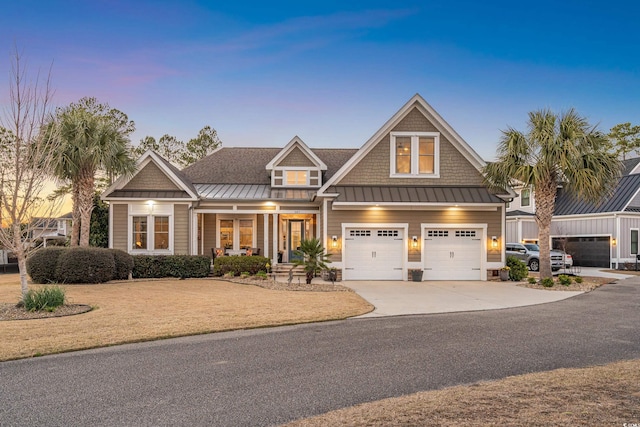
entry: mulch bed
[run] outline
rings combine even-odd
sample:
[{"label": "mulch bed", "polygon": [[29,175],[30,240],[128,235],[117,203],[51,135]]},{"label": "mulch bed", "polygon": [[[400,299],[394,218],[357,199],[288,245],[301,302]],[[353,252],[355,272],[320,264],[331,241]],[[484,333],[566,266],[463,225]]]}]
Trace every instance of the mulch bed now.
[{"label": "mulch bed", "polygon": [[325,283],[327,282],[314,283],[307,285],[304,279],[297,280],[295,277],[289,285],[287,282],[280,282],[269,278],[265,279],[254,277],[241,278],[239,277],[235,277],[231,278],[215,278],[221,280],[226,280],[235,283],[253,285],[272,290],[297,291],[326,292],[353,292],[353,290],[347,287],[337,284]]},{"label": "mulch bed", "polygon": [[[583,282],[581,283],[572,282],[570,285],[566,286],[559,284],[556,279],[552,287],[545,287],[539,284],[531,284],[526,281],[521,282],[517,284],[518,286],[536,289],[552,291],[574,291],[589,292],[605,284],[616,282],[619,279],[596,277],[582,276]],[[532,274],[530,275],[537,278],[537,275]]]},{"label": "mulch bed", "polygon": [[45,311],[28,311],[21,307],[18,307],[14,304],[0,303],[0,321],[13,320],[25,320],[60,317],[80,314],[88,312],[92,310],[92,307],[88,305],[78,304],[72,304],[60,306],[56,310],[51,312]]}]

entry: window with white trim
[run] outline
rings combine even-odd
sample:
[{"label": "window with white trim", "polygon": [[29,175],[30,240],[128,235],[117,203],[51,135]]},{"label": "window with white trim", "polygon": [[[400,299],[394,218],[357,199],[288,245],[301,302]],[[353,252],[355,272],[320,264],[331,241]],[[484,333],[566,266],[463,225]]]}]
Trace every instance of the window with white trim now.
[{"label": "window with white trim", "polygon": [[272,186],[277,187],[319,187],[322,185],[321,178],[321,172],[319,169],[311,168],[285,168],[283,169],[274,169],[272,172]]},{"label": "window with white trim", "polygon": [[390,134],[391,144],[391,162],[390,177],[439,177],[439,142],[440,134],[436,132],[393,132]]},{"label": "window with white trim", "polygon": [[[131,250],[139,250],[143,251],[156,250],[169,250],[169,233],[170,223],[169,216],[163,216],[146,215],[142,216],[132,216],[132,229]],[[154,232],[149,233],[150,227]]]},{"label": "window with white trim", "polygon": [[638,254],[638,249],[639,233],[638,229],[631,229],[630,232],[630,252],[633,256]]},{"label": "window with white trim", "polygon": [[521,192],[521,207],[529,207],[531,202],[531,190],[528,188],[524,188]]},{"label": "window with white trim", "polygon": [[254,244],[255,236],[255,225],[253,219],[235,218],[237,219],[218,219],[218,242],[219,246],[228,250],[236,250],[247,249],[257,246]]}]

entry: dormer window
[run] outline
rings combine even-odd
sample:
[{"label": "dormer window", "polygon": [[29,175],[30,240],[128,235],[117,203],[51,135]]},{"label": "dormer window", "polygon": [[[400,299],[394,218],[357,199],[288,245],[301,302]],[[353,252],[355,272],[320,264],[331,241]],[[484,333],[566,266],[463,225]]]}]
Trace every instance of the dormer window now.
[{"label": "dormer window", "polygon": [[391,141],[390,160],[390,177],[439,177],[439,140],[440,134],[435,132],[392,132],[390,136]]},{"label": "dormer window", "polygon": [[286,186],[305,186],[309,185],[308,182],[308,171],[304,170],[285,170],[286,180]]},{"label": "dormer window", "polygon": [[319,170],[310,168],[284,168],[272,170],[272,185],[275,187],[320,187],[322,183],[320,178],[321,174]]}]

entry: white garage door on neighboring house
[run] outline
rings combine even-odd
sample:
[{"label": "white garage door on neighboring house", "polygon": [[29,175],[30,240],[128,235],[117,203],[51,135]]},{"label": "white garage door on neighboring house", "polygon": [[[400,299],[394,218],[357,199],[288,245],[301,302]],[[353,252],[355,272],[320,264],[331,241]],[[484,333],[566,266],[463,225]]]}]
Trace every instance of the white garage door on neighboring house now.
[{"label": "white garage door on neighboring house", "polygon": [[483,229],[463,228],[448,229],[432,228],[426,228],[424,233],[424,280],[481,280],[481,264],[483,233]]},{"label": "white garage door on neighboring house", "polygon": [[344,259],[343,280],[403,280],[403,272],[404,234],[402,229],[368,228],[347,228],[345,232],[343,254]]}]

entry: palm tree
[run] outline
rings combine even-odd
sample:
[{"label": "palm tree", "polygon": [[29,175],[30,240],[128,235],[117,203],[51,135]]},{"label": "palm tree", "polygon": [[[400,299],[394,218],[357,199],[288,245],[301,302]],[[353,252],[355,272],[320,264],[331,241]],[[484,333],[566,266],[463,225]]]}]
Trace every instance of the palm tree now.
[{"label": "palm tree", "polygon": [[135,160],[131,157],[128,136],[130,129],[124,129],[111,114],[103,114],[98,110],[89,108],[82,103],[58,110],[55,122],[51,124],[57,131],[62,146],[56,154],[52,173],[59,179],[71,183],[73,208],[72,213],[73,224],[71,238],[71,245],[89,246],[90,227],[96,176],[99,170],[109,175],[132,175],[136,168]]},{"label": "palm tree", "polygon": [[307,239],[301,241],[299,250],[293,252],[300,257],[294,261],[294,265],[304,265],[304,270],[306,274],[306,283],[309,285],[314,277],[323,270],[327,269],[327,263],[332,262],[328,259],[332,254],[326,254],[320,241],[315,238]]},{"label": "palm tree", "polygon": [[530,187],[536,194],[536,208],[535,217],[539,231],[538,240],[540,248],[540,278],[552,277],[550,258],[550,228],[555,206],[557,189],[561,185],[566,192],[581,200],[598,203],[605,197],[611,194],[620,176],[621,164],[617,159],[616,154],[608,151],[608,142],[606,136],[589,124],[587,120],[571,109],[565,113],[557,115],[548,110],[542,110],[529,113],[528,130],[526,134],[511,128],[504,131],[497,150],[498,161],[489,164],[484,168],[485,180],[491,186],[502,189],[515,185]]}]

